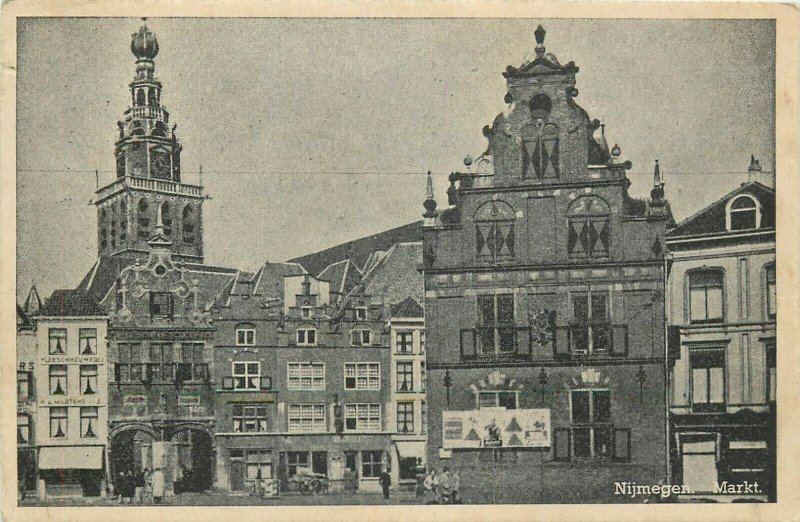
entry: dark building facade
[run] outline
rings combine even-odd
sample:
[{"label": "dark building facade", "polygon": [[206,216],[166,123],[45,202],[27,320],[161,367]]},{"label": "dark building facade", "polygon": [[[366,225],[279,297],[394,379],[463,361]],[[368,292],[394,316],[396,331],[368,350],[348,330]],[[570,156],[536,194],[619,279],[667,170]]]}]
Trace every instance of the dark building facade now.
[{"label": "dark building facade", "polygon": [[619,146],[608,147],[603,126],[576,103],[575,63],[562,64],[544,49],[545,30],[536,29],[536,57],[518,68],[509,66],[504,73],[507,82],[506,109],[484,131],[490,146],[477,160],[465,159],[466,171],[452,174],[447,208],[438,212],[429,181],[423,230],[428,412],[428,465],[438,469],[447,466],[460,471],[462,496],[475,501],[513,503],[620,502],[644,500],[615,493],[615,482],[651,484],[666,480],[666,391],[663,238],[672,219],[657,169],[651,200],[636,200],[627,195],[629,162],[621,162]]}]

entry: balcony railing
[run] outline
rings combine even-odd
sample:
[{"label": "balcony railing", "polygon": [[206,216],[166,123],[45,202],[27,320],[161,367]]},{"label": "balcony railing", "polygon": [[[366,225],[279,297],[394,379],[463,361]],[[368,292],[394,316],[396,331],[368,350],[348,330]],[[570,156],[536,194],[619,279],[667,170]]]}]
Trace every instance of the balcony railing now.
[{"label": "balcony railing", "polygon": [[168,123],[169,115],[168,111],[162,107],[150,107],[147,106],[143,107],[133,107],[128,109],[124,114],[125,117],[138,118],[154,118],[163,120],[166,123]]},{"label": "balcony railing", "polygon": [[172,181],[149,178],[127,176],[118,179],[114,182],[97,190],[97,200],[100,201],[122,190],[127,187],[146,190],[164,192],[180,195],[202,197],[202,187],[200,186],[173,182]]}]

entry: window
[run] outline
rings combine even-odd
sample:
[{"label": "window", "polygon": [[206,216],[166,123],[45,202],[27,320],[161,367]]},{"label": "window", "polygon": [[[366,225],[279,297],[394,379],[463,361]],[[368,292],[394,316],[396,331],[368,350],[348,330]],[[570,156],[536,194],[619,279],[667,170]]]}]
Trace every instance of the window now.
[{"label": "window", "polygon": [[67,395],[67,365],[49,365],[49,385],[50,395]]},{"label": "window", "polygon": [[30,416],[23,414],[21,415],[17,415],[17,444],[28,444],[30,440]]},{"label": "window", "polygon": [[267,431],[267,409],[268,407],[266,403],[256,403],[254,404],[233,404],[232,409],[233,432],[263,432]]},{"label": "window", "polygon": [[181,344],[181,361],[178,365],[176,379],[178,382],[193,381],[200,382],[207,381],[210,377],[208,369],[208,364],[204,362],[204,343],[200,342],[186,342]]},{"label": "window", "polygon": [[301,316],[303,319],[307,319],[311,318],[312,314],[312,307],[307,306],[303,306],[302,308],[301,306]]},{"label": "window", "polygon": [[98,407],[80,407],[80,428],[81,438],[97,438],[98,422]]},{"label": "window", "polygon": [[355,319],[359,321],[363,321],[367,319],[367,308],[365,307],[361,306],[359,307],[355,307]]},{"label": "window", "polygon": [[296,333],[297,337],[296,337],[298,345],[316,345],[317,342],[316,337],[316,329],[312,328],[299,328]]},{"label": "window", "polygon": [[690,322],[699,324],[706,323],[715,323],[723,321],[723,272],[719,270],[696,270],[689,274],[689,294]]},{"label": "window", "polygon": [[138,204],[138,215],[137,219],[138,227],[138,238],[141,240],[145,240],[149,239],[150,235],[149,227],[150,221],[148,214],[148,204],[145,199],[141,199]]},{"label": "window", "polygon": [[574,317],[574,322],[571,326],[571,343],[572,353],[578,355],[606,355],[611,351],[612,339],[612,331],[608,317],[607,294],[598,292],[572,294]]},{"label": "window", "polygon": [[482,390],[477,393],[476,399],[478,408],[493,407],[503,407],[507,409],[516,409],[518,406],[518,392],[514,391],[492,390]]},{"label": "window", "polygon": [[144,381],[151,383],[173,383],[175,376],[175,368],[172,362],[172,358],[173,346],[169,343],[152,342],[150,345],[150,361],[146,366],[146,373]]},{"label": "window", "polygon": [[350,390],[380,390],[380,368],[379,363],[345,363],[345,389]]},{"label": "window", "polygon": [[370,345],[371,341],[371,330],[351,330],[351,344],[354,346],[366,346]]},{"label": "window", "polygon": [[770,402],[776,402],[777,379],[776,356],[775,342],[773,341],[767,344],[766,354],[768,371],[767,396],[767,400]]},{"label": "window", "polygon": [[325,367],[324,363],[287,363],[287,381],[289,390],[326,390],[325,375]]},{"label": "window", "polygon": [[97,355],[97,330],[93,328],[81,328],[79,331],[79,350],[81,355]]},{"label": "window", "polygon": [[376,478],[380,477],[383,451],[378,450],[378,451],[361,451],[362,465],[362,477],[369,478]]},{"label": "window", "polygon": [[32,386],[33,373],[26,371],[17,371],[17,401],[26,401],[33,398],[33,384]]},{"label": "window", "polygon": [[693,350],[690,354],[692,411],[696,413],[719,412],[725,412],[724,350]]},{"label": "window", "polygon": [[233,362],[232,366],[233,388],[237,390],[258,390],[260,387],[260,362],[253,362],[247,361],[245,362]]},{"label": "window", "polygon": [[309,452],[297,452],[291,451],[287,453],[287,458],[288,476],[290,477],[296,475],[299,468],[309,468]]},{"label": "window", "polygon": [[609,256],[610,234],[610,210],[608,204],[598,196],[584,196],[576,199],[568,209],[568,254],[574,258],[592,258],[605,257]]},{"label": "window", "polygon": [[427,409],[426,400],[421,400],[421,434],[426,434],[427,430]]},{"label": "window", "polygon": [[767,314],[768,318],[772,319],[776,318],[777,308],[776,279],[776,269],[774,264],[766,267],[765,271],[766,289],[766,296]]},{"label": "window", "polygon": [[748,194],[742,194],[730,200],[727,206],[727,212],[726,221],[727,229],[731,231],[753,229],[759,228],[761,215],[760,206],[756,198]]},{"label": "window", "polygon": [[288,427],[290,432],[326,432],[325,404],[291,404],[288,408]]},{"label": "window", "polygon": [[183,239],[184,243],[191,245],[195,240],[195,229],[193,213],[192,206],[188,205],[183,209],[182,215],[183,231]]},{"label": "window", "polygon": [[67,407],[50,407],[50,437],[55,438],[66,438],[68,430]]},{"label": "window", "polygon": [[613,428],[611,424],[611,415],[610,390],[586,390],[572,390],[570,397],[571,415],[571,423],[572,455],[579,458],[598,457],[610,457],[612,453],[612,438]]},{"label": "window", "polygon": [[397,384],[397,391],[404,392],[410,392],[414,390],[413,377],[413,362],[397,362],[396,366]]},{"label": "window", "polygon": [[514,308],[514,294],[498,294],[496,295],[478,295],[478,325],[477,332],[479,339],[478,347],[482,356],[500,356],[513,354],[516,348],[515,335]]},{"label": "window", "polygon": [[414,433],[414,402],[397,402],[397,433]]},{"label": "window", "polygon": [[381,431],[381,408],[380,404],[374,403],[368,404],[345,404],[345,429],[348,431]]},{"label": "window", "polygon": [[426,389],[426,383],[427,379],[426,368],[426,362],[421,360],[420,365],[420,391],[425,393]]},{"label": "window", "polygon": [[474,216],[474,220],[476,227],[476,248],[478,259],[485,261],[494,262],[513,258],[515,245],[514,224],[516,220],[516,215],[513,208],[507,203],[500,201],[490,201],[479,207]]},{"label": "window", "polygon": [[236,332],[236,346],[255,346],[255,329],[249,326],[247,327],[237,327]]},{"label": "window", "polygon": [[61,329],[51,328],[49,331],[49,355],[62,355],[66,353],[67,343],[67,329]]},{"label": "window", "polygon": [[[127,239],[128,220],[127,213],[127,207],[124,200],[120,202],[119,238],[121,243],[124,243]],[[118,174],[125,175],[125,156],[122,152],[118,158]],[[121,171],[120,170],[120,159],[121,161]]]},{"label": "window", "polygon": [[425,334],[424,330],[419,332],[420,340],[420,353],[423,354],[425,353]]},{"label": "window", "polygon": [[98,392],[98,367],[95,365],[80,365],[80,389],[82,395],[92,395]]},{"label": "window", "polygon": [[272,452],[269,450],[247,450],[245,458],[246,470],[246,480],[249,481],[268,479],[272,478]]},{"label": "window", "polygon": [[151,319],[157,317],[171,319],[173,318],[173,303],[172,294],[169,292],[150,292],[150,311]]},{"label": "window", "polygon": [[396,349],[397,353],[405,354],[409,354],[413,353],[413,332],[397,332],[396,337]]},{"label": "window", "polygon": [[139,382],[142,380],[141,347],[139,343],[119,343],[118,348],[118,355],[119,361],[115,366],[115,378],[116,382]]}]

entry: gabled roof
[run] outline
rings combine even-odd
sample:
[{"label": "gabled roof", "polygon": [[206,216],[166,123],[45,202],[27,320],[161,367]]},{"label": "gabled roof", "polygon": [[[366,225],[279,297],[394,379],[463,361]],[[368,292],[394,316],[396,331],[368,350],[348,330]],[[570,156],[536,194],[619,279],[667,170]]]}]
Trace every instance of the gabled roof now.
[{"label": "gabled roof", "polygon": [[102,316],[106,315],[95,300],[85,291],[63,289],[55,291],[46,301],[40,312],[40,316],[66,317],[67,316]]},{"label": "gabled roof", "polygon": [[422,242],[404,242],[395,244],[386,254],[364,277],[365,293],[390,305],[404,301],[407,297],[412,297],[419,303],[423,303],[424,285],[423,277],[418,268],[422,263]]},{"label": "gabled roof", "polygon": [[761,225],[758,230],[775,229],[775,190],[755,181],[750,181],[742,185],[708,206],[700,210],[677,225],[667,233],[668,238],[727,232],[726,225],[726,205],[730,199],[742,194],[749,194],[757,198],[761,205]]},{"label": "gabled roof", "polygon": [[372,254],[379,250],[387,250],[397,242],[422,241],[422,220],[391,229],[358,239],[340,244],[318,252],[298,257],[289,261],[301,264],[311,274],[319,274],[329,266],[344,259],[349,259],[358,267],[364,267]]},{"label": "gabled roof", "polygon": [[416,300],[411,297],[409,297],[399,303],[391,307],[391,316],[397,318],[420,318],[424,317],[424,312],[422,307]]},{"label": "gabled roof", "polygon": [[28,315],[33,315],[37,314],[40,310],[42,306],[42,301],[35,286],[36,285],[32,285],[23,307],[24,312]]},{"label": "gabled roof", "polygon": [[293,262],[282,262],[276,263],[267,261],[257,273],[254,277],[254,284],[253,293],[262,296],[267,299],[284,299],[284,277],[303,275],[307,273],[303,266]]},{"label": "gabled roof", "polygon": [[331,292],[343,295],[347,294],[361,279],[363,275],[361,271],[350,259],[345,259],[330,265],[318,275],[318,279],[329,282]]}]

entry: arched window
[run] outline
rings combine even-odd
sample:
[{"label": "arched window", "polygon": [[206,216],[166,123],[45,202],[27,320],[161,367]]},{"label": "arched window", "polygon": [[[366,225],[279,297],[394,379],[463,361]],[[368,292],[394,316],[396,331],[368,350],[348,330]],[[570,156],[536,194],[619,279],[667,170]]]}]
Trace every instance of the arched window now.
[{"label": "arched window", "polygon": [[116,209],[113,205],[109,207],[109,216],[108,227],[110,234],[110,242],[112,250],[116,248],[116,238],[117,234],[116,219]]},{"label": "arched window", "polygon": [[172,236],[172,218],[170,212],[170,208],[168,202],[165,201],[161,207],[161,214],[164,236]]},{"label": "arched window", "polygon": [[149,205],[145,199],[141,199],[138,204],[138,213],[137,217],[138,229],[138,238],[144,240],[150,239],[150,218],[148,214]]},{"label": "arched window", "polygon": [[123,199],[120,203],[119,236],[120,242],[125,242],[127,239],[127,208],[126,204]]},{"label": "arched window", "polygon": [[105,249],[107,245],[107,217],[105,209],[100,210],[99,222],[100,248]]},{"label": "arched window", "polygon": [[474,220],[476,227],[476,249],[478,258],[485,261],[494,261],[513,258],[515,241],[514,228],[516,217],[514,210],[509,204],[502,201],[490,201],[479,207],[474,216]]},{"label": "arched window", "polygon": [[731,231],[753,229],[759,228],[761,219],[761,207],[759,201],[753,196],[749,194],[743,194],[731,199],[726,206],[726,226],[727,230]]},{"label": "arched window", "polygon": [[183,232],[183,241],[187,244],[193,244],[195,240],[195,234],[194,213],[191,205],[186,205],[183,210],[182,214]]},{"label": "arched window", "polygon": [[148,105],[152,107],[156,107],[156,101],[155,88],[151,87],[148,90]]},{"label": "arched window", "polygon": [[688,277],[689,319],[692,324],[717,323],[723,322],[724,318],[723,294],[724,280],[724,274],[722,270],[717,268],[704,268],[689,272]]},{"label": "arched window", "polygon": [[568,209],[568,250],[570,257],[579,258],[589,258],[608,257],[610,245],[610,210],[608,204],[602,199],[596,196],[585,196],[575,199]]},{"label": "arched window", "polygon": [[166,138],[167,134],[167,129],[165,125],[161,122],[157,122],[154,128],[151,133],[153,136],[162,137]]},{"label": "arched window", "polygon": [[136,105],[139,106],[144,106],[145,104],[145,91],[142,89],[138,89],[136,95]]}]

